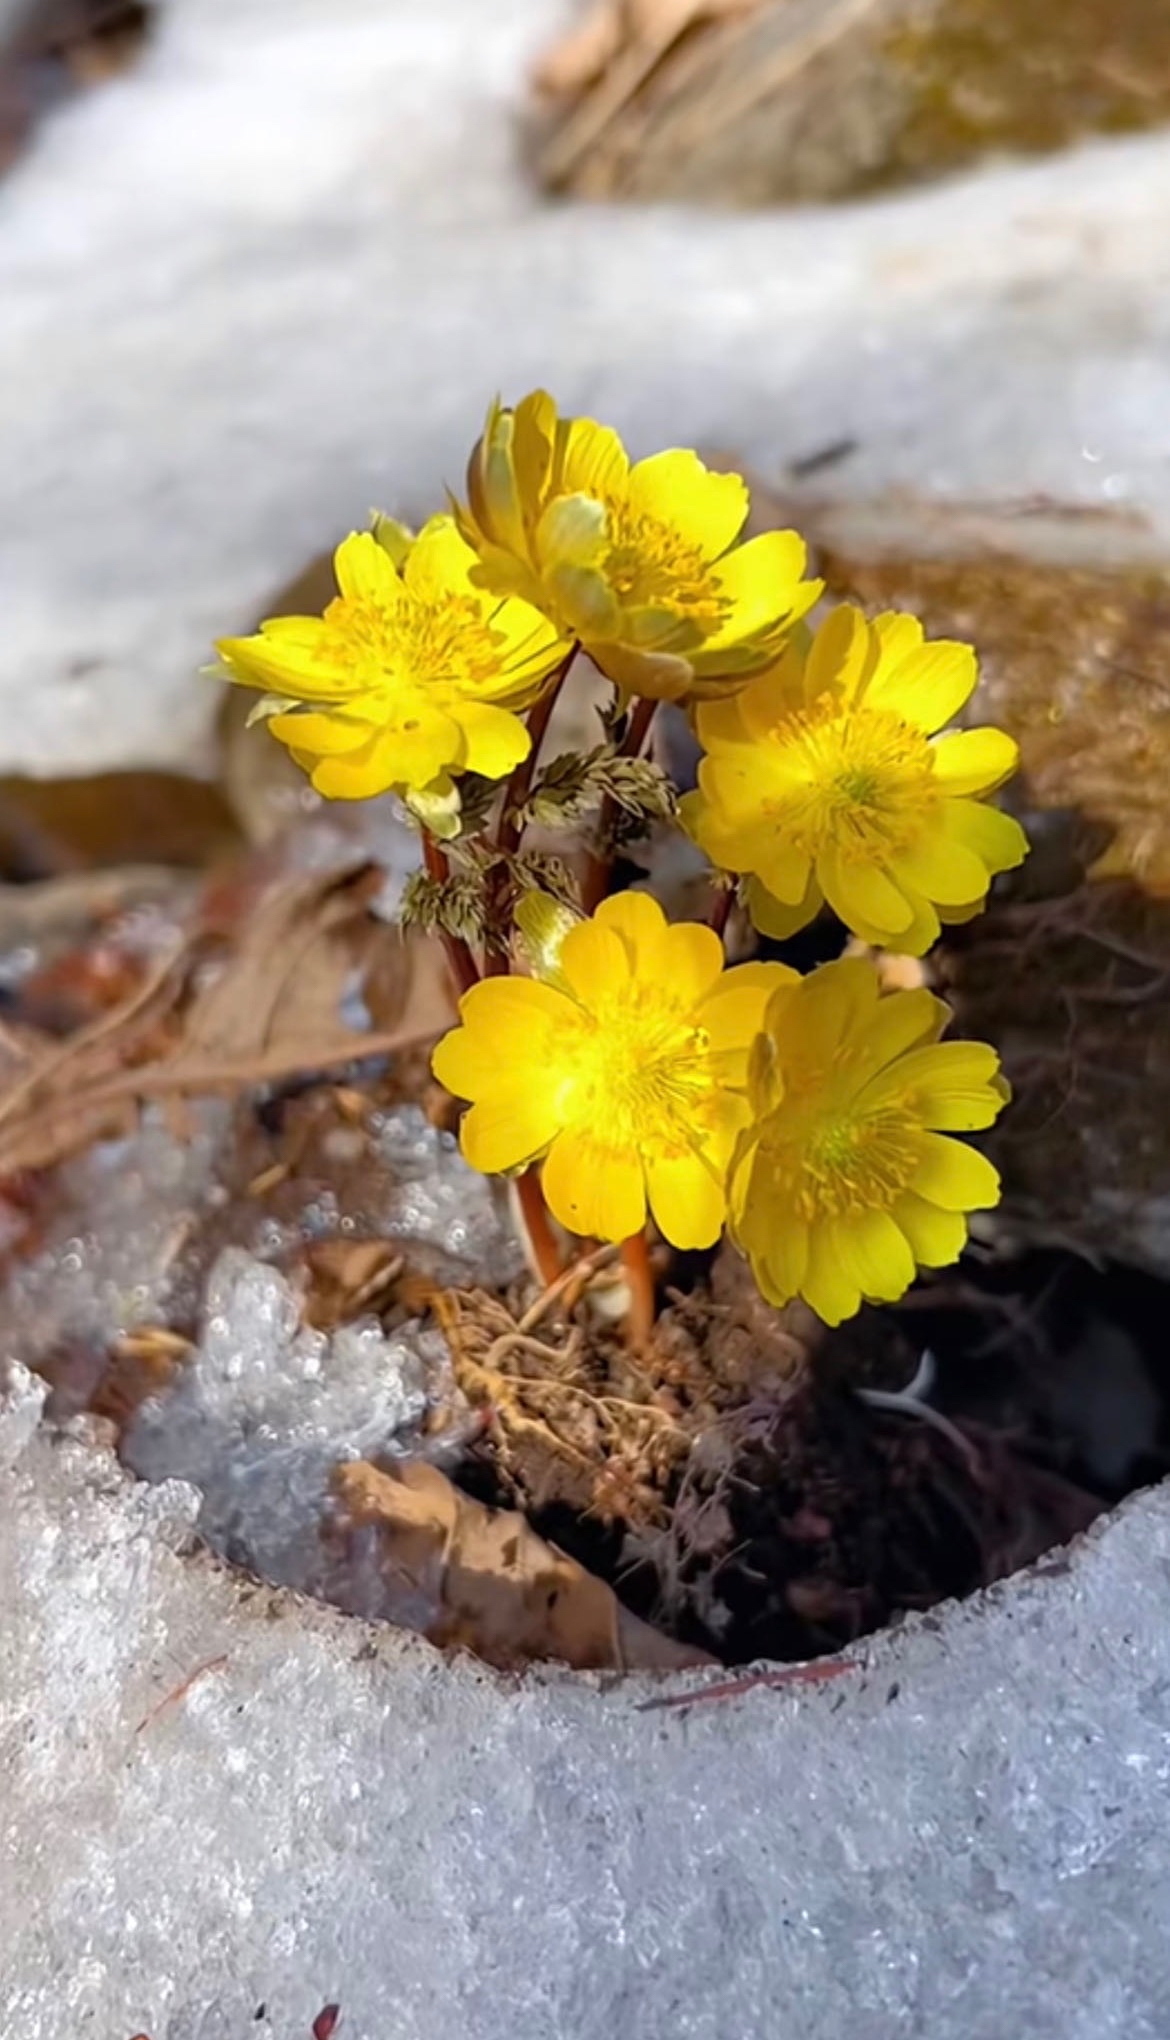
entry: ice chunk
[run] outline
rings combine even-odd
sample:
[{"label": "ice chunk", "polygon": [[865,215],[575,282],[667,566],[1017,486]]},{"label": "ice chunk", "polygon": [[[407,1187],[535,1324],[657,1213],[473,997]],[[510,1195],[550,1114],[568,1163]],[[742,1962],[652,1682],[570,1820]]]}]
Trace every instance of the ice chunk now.
[{"label": "ice chunk", "polygon": [[[446,1348],[440,1335],[409,1326],[388,1338],[373,1321],[346,1326],[329,1336],[302,1327],[298,1294],[285,1276],[239,1249],[227,1249],[211,1273],[200,1346],[170,1388],[141,1407],[124,1438],[123,1457],[136,1474],[152,1482],[180,1478],[201,1490],[199,1532],[221,1555],[274,1583],[294,1586],[355,1609],[363,1603],[350,1552],[335,1551],[328,1542],[330,1470],[343,1459],[412,1453],[422,1449],[421,1424],[431,1400],[452,1394]],[[384,1591],[378,1590],[376,1612],[387,1613]]]}]

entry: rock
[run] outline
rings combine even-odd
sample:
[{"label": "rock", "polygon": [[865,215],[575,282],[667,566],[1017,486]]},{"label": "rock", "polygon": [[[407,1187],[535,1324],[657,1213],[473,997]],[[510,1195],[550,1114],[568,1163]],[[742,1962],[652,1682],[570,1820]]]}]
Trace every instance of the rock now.
[{"label": "rock", "polygon": [[712,1675],[599,1682],[550,1670],[506,1681],[409,1638],[232,1575],[206,1556],[183,1554],[197,1500],[180,1482],[153,1489],[126,1481],[100,1452],[27,1429],[21,1398],[0,1425],[0,1464],[24,1447],[0,1480],[0,1742],[5,1764],[0,1850],[20,1871],[0,1881],[3,2031],[31,2040],[81,2033],[183,2040],[259,2032],[306,2037],[325,2003],[339,2003],[347,2039],[608,2040],[615,2032],[698,2040],[783,2031],[798,2040],[936,2039],[1162,2040],[1170,2024],[1167,1702],[1170,1661],[1163,1578],[1170,1561],[1170,1495],[1162,1489],[1131,1502],[1067,1554],[982,1596],[870,1641],[838,1677],[647,1713],[642,1704],[711,1683]]},{"label": "rock", "polygon": [[1022,20],[1016,0],[755,0],[733,6],[656,7],[651,0],[618,10],[614,0],[601,0],[621,25],[600,67],[537,123],[536,162],[548,185],[584,196],[748,205],[832,199],[937,175],[985,156],[1050,151],[1090,134],[1127,133],[1164,124],[1170,114],[1170,19],[1161,0],[1042,0]]}]

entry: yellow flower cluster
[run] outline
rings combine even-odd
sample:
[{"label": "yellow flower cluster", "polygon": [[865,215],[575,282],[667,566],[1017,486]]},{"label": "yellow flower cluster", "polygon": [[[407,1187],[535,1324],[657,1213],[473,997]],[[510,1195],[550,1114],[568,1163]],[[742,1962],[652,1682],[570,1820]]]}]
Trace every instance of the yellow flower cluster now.
[{"label": "yellow flower cluster", "polygon": [[1017,763],[1016,743],[1000,729],[978,728],[937,735],[965,704],[978,680],[974,652],[958,642],[926,642],[920,622],[908,615],[885,614],[869,624],[857,609],[844,604],[829,615],[808,646],[794,642],[780,661],[726,701],[699,704],[695,721],[703,750],[698,791],[681,803],[685,826],[715,863],[750,876],[745,896],[753,919],[762,932],[784,939],[812,920],[826,900],[845,925],[866,942],[921,956],[939,936],[941,921],[966,921],[983,906],[993,876],[1021,862],[1028,846],[1020,824],[981,799],[1009,778]]},{"label": "yellow flower cluster", "polygon": [[[996,728],[950,728],[977,684],[971,648],[927,638],[914,617],[834,607],[813,630],[804,620],[822,595],[795,531],[744,538],[750,499],[740,476],[710,472],[692,451],[672,450],[632,463],[616,433],[588,418],[563,418],[543,390],[508,410],[494,403],[469,463],[466,496],[414,534],[383,517],[335,551],[337,594],[321,616],[279,617],[217,646],[224,673],[261,694],[256,711],[325,797],[354,800],[394,791],[434,837],[459,834],[462,776],[513,784],[491,854],[514,864],[545,720],[573,654],[582,648],[628,706],[627,771],[658,702],[684,705],[701,747],[696,789],[681,800],[681,821],[766,936],[783,942],[827,907],[862,942],[917,955],[984,905],[992,879],[1026,855],[1020,825],[988,801],[1018,762],[1014,741]],[[725,967],[721,937],[699,922],[671,926],[653,898],[630,892],[605,900],[591,918],[552,905],[527,967],[473,981],[433,1059],[437,1078],[467,1104],[460,1137],[467,1160],[485,1173],[539,1170],[546,1205],[569,1233],[621,1242],[652,1221],[678,1249],[710,1247],[726,1225],[773,1303],[801,1296],[829,1323],[904,1292],[916,1271],[953,1262],[966,1242],[968,1214],[996,1203],[999,1179],[987,1159],[952,1136],[988,1128],[1008,1095],[991,1048],[939,1039],[949,1013],[928,991],[882,992],[874,963],[852,956],[803,977],[779,962]],[[448,929],[465,985],[478,975],[470,950]],[[429,852],[433,884],[447,867]]]}]

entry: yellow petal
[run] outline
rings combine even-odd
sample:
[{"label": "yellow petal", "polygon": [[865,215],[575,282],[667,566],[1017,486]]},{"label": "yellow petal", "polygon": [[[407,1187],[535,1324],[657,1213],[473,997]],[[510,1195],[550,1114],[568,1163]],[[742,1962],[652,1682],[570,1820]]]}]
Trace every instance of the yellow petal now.
[{"label": "yellow petal", "polygon": [[460,762],[463,767],[489,779],[504,779],[528,754],[532,745],[526,727],[517,717],[502,708],[464,700],[454,714],[465,740],[464,754]]},{"label": "yellow petal", "polygon": [[923,1132],[915,1141],[917,1164],[911,1187],[915,1193],[951,1212],[993,1208],[999,1202],[1000,1182],[998,1172],[985,1156],[963,1143],[932,1132]]},{"label": "yellow petal", "polygon": [[686,657],[662,652],[644,652],[602,637],[589,636],[587,646],[590,656],[600,671],[627,694],[639,694],[649,699],[679,701],[687,697],[694,687],[694,670]]},{"label": "yellow petal", "polygon": [[669,450],[641,461],[631,469],[626,486],[626,499],[631,508],[677,533],[688,545],[694,546],[705,560],[715,560],[733,544],[745,522],[749,506],[748,489],[740,475],[712,473],[693,451]]},{"label": "yellow petal", "polygon": [[994,1049],[980,1043],[952,1042],[934,1044],[906,1053],[887,1066],[864,1087],[857,1100],[859,1108],[868,1108],[891,1096],[913,1098],[913,1109],[926,1127],[940,1131],[978,1131],[993,1124],[1006,1101],[994,1085],[1000,1063]]},{"label": "yellow petal", "polygon": [[316,757],[342,755],[370,743],[372,733],[369,722],[338,713],[294,712],[270,717],[268,727],[272,734],[291,749],[299,749]]},{"label": "yellow petal", "polygon": [[924,641],[924,627],[917,617],[906,613],[890,611],[880,614],[872,620],[871,627],[875,634],[879,652],[878,663],[883,670],[892,670],[922,646]]},{"label": "yellow petal", "polygon": [[[579,1009],[571,999],[558,989],[531,978],[510,975],[486,978],[463,994],[458,1005],[462,1026],[483,1061],[484,1083],[490,1083],[493,1070],[502,1062],[528,1056],[534,1036],[541,1036],[549,1027],[574,1028],[579,1024]],[[439,1080],[465,1097],[476,1098],[479,1090],[465,1090],[441,1074]],[[454,1035],[447,1035],[443,1041],[450,1044]]]},{"label": "yellow petal", "polygon": [[[898,889],[904,893],[911,916],[907,926],[892,936],[888,929],[872,924],[863,916],[855,916],[851,924],[852,931],[857,937],[875,947],[888,947],[902,954],[922,957],[940,937],[940,912],[919,892],[905,884]],[[972,914],[982,910],[986,897],[984,892],[969,910]],[[945,917],[949,921],[956,918],[956,908],[947,908]]]},{"label": "yellow petal", "polygon": [[[807,909],[814,899],[819,900],[820,891],[810,857],[804,852],[777,838],[774,823],[764,854],[753,854],[750,868],[769,894],[785,907]],[[805,919],[810,917],[806,910]]]},{"label": "yellow petal", "polygon": [[468,491],[472,513],[481,528],[502,545],[516,552],[524,551],[525,537],[515,448],[516,436],[516,415],[502,408],[497,398],[489,408],[483,434],[472,455],[468,471]]},{"label": "yellow petal", "polygon": [[802,1221],[792,1215],[774,1229],[763,1258],[768,1277],[770,1298],[780,1308],[801,1292],[809,1260],[809,1227]]},{"label": "yellow petal", "polygon": [[815,861],[816,876],[833,911],[852,929],[860,918],[870,927],[882,930],[886,940],[896,948],[899,932],[908,927],[912,917],[911,908],[903,892],[876,866],[848,861],[839,854],[835,844],[827,844]]},{"label": "yellow petal", "polygon": [[977,856],[992,875],[1017,867],[1028,854],[1028,838],[1016,819],[999,809],[968,798],[947,800],[944,809],[947,830],[951,836]]},{"label": "yellow petal", "polygon": [[915,1261],[906,1238],[887,1212],[867,1210],[837,1219],[834,1230],[844,1269],[857,1284],[863,1296],[872,1301],[895,1301],[905,1294],[915,1276]]},{"label": "yellow petal", "polygon": [[950,1018],[949,1008],[924,987],[912,990],[888,992],[882,995],[869,1016],[863,1018],[863,1030],[858,1029],[850,1069],[854,1085],[867,1099],[878,1072],[897,1063],[912,1050],[934,1042]]},{"label": "yellow petal", "polygon": [[720,1235],[727,1210],[723,1184],[716,1171],[697,1154],[667,1155],[651,1153],[645,1158],[651,1214],[664,1238],[679,1250],[699,1250],[713,1245]]},{"label": "yellow petal", "polygon": [[546,391],[539,389],[528,395],[516,405],[513,418],[512,449],[520,507],[530,521],[534,521],[536,510],[549,483],[558,423],[557,409],[554,401]]},{"label": "yellow petal", "polygon": [[424,601],[444,603],[453,596],[474,600],[482,612],[490,609],[491,602],[470,580],[471,569],[477,564],[477,556],[459,532],[453,519],[448,515],[440,513],[429,520],[422,528],[408,557],[404,571],[405,588]]},{"label": "yellow petal", "polygon": [[725,970],[697,1008],[695,1017],[708,1037],[711,1051],[716,1055],[741,1054],[746,1058],[755,1037],[762,1027],[773,994],[782,987],[793,989],[801,982],[798,973],[779,963],[749,963]]},{"label": "yellow petal", "polygon": [[876,664],[877,643],[861,611],[851,604],[843,604],[832,611],[816,631],[804,668],[804,698],[810,706],[825,694],[832,694],[847,702],[856,696]]},{"label": "yellow petal", "polygon": [[710,664],[716,651],[727,643],[744,638],[798,612],[797,593],[808,557],[804,541],[793,531],[774,531],[761,534],[734,549],[710,569],[710,580],[730,606],[730,612],[704,645],[704,656]]},{"label": "yellow petal", "polygon": [[531,1075],[513,1078],[509,1083],[495,1086],[487,1098],[470,1106],[460,1127],[460,1148],[470,1165],[485,1175],[519,1167],[539,1156],[558,1132],[559,1122],[555,1092],[532,1080]]},{"label": "yellow petal", "polygon": [[995,790],[1016,770],[1019,762],[1018,744],[1005,732],[993,727],[982,727],[949,733],[936,740],[932,747],[935,777],[948,795],[984,794]]},{"label": "yellow petal", "polygon": [[668,925],[667,918],[660,904],[650,893],[643,891],[627,891],[609,897],[600,904],[594,917],[596,923],[617,933],[626,946],[632,973],[660,976]]},{"label": "yellow petal", "polygon": [[950,834],[944,813],[932,824],[928,824],[918,842],[892,855],[889,866],[891,876],[900,888],[913,889],[941,905],[968,903],[986,891],[988,876],[986,867],[976,855]]},{"label": "yellow petal", "polygon": [[860,1288],[843,1267],[835,1238],[829,1225],[822,1220],[810,1226],[807,1263],[800,1291],[813,1310],[827,1325],[834,1326],[856,1313],[861,1303]]},{"label": "yellow petal", "polygon": [[580,923],[568,931],[561,950],[561,970],[574,995],[590,1011],[598,996],[619,991],[629,985],[631,974],[629,949],[615,929],[594,918]]},{"label": "yellow petal", "polygon": [[371,532],[351,533],[337,548],[334,555],[334,572],[341,595],[348,600],[372,603],[383,609],[396,607],[401,600],[402,583],[390,557]]},{"label": "yellow petal", "polygon": [[560,434],[552,486],[558,494],[610,497],[620,490],[629,472],[629,461],[617,432],[586,417],[564,421]]},{"label": "yellow petal", "polygon": [[757,878],[749,876],[744,888],[744,900],[750,919],[759,932],[777,941],[785,941],[811,922],[820,911],[824,903],[824,896],[810,867],[809,881],[801,900],[792,906],[777,900]]},{"label": "yellow petal", "polygon": [[887,708],[931,735],[952,720],[971,694],[979,677],[973,648],[955,641],[941,640],[929,642],[891,666],[883,661],[867,685],[865,695],[867,706]]},{"label": "yellow petal", "polygon": [[[864,958],[844,958],[819,967],[803,980],[789,1005],[778,1008],[783,1045],[820,1064],[828,1065],[838,1047],[857,1033],[867,1033],[877,1020],[880,983],[875,966]],[[767,1016],[771,1027],[772,1013]]]},{"label": "yellow petal", "polygon": [[332,667],[322,662],[321,653],[328,645],[327,629],[320,619],[295,619],[301,628],[298,637],[278,635],[271,626],[249,637],[217,639],[215,648],[233,681],[300,699],[324,701],[344,700],[363,690],[368,684],[344,667]]},{"label": "yellow petal", "polygon": [[647,1214],[642,1164],[633,1152],[608,1146],[599,1136],[578,1130],[562,1131],[553,1142],[542,1172],[542,1187],[552,1215],[572,1233],[616,1242],[630,1237],[642,1228]]},{"label": "yellow petal", "polygon": [[947,1267],[958,1259],[966,1243],[968,1228],[965,1216],[958,1212],[945,1211],[912,1193],[904,1193],[895,1204],[892,1215],[899,1228],[903,1232],[918,1263],[929,1270]]},{"label": "yellow petal", "polygon": [[426,787],[459,757],[462,741],[456,724],[438,711],[425,715],[420,712],[413,718],[414,728],[399,727],[380,731],[365,747],[342,756],[325,758],[312,774],[315,789],[329,799],[364,799],[394,787]]}]

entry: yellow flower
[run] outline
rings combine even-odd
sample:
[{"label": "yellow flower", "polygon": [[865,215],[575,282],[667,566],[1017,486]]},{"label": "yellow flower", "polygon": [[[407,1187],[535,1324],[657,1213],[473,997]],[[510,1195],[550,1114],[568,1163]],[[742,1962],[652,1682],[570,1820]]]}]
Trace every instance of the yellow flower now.
[{"label": "yellow flower", "polygon": [[536,390],[511,411],[494,404],[468,470],[469,507],[455,507],[461,530],[480,555],[483,585],[522,596],[545,610],[565,632],[580,639],[599,668],[625,691],[668,700],[719,692],[776,658],[792,626],[816,601],[822,584],[802,580],[807,551],[797,533],[772,531],[737,545],[749,509],[748,490],[739,475],[711,473],[691,451],[670,450],[632,465],[617,434],[589,419],[562,419],[548,393]]},{"label": "yellow flower", "polygon": [[956,715],[976,685],[977,669],[971,648],[951,641],[928,642],[913,616],[889,613],[869,623],[847,604],[831,613],[808,647],[793,644],[777,666],[753,679],[733,700],[700,705],[696,725],[706,754],[699,768],[699,790],[681,803],[686,828],[717,865],[750,875],[746,898],[757,927],[782,939],[809,922],[825,901],[865,941],[920,956],[938,938],[940,921],[967,920],[985,901],[992,876],[1023,861],[1028,843],[1017,821],[981,801],[1016,768],[1018,749],[1009,735],[991,727],[936,734]]},{"label": "yellow flower", "polygon": [[628,892],[606,900],[591,920],[579,922],[564,937],[553,982],[498,976],[475,985],[460,1001],[461,1025],[440,1041],[432,1059],[435,1075],[454,1095],[474,1101],[460,1129],[462,1150],[472,1166],[486,1173],[515,1170],[543,1158],[543,1191],[551,1211],[568,1231],[618,1241],[641,1230],[649,1207],[663,1235],[678,1248],[699,1248],[715,1242],[724,1222],[726,1172],[736,1137],[749,1115],[744,1093],[748,1055],[771,991],[795,975],[779,965],[749,964],[725,972],[722,946],[709,927],[669,923],[648,895]]},{"label": "yellow flower", "polygon": [[566,649],[547,619],[520,600],[501,600],[472,584],[473,554],[446,515],[431,519],[416,538],[382,519],[377,533],[352,534],[336,549],[334,564],[339,594],[320,617],[287,617],[265,622],[255,636],[221,640],[216,647],[229,677],[277,698],[266,705],[271,730],[308,774],[317,792],[334,799],[362,799],[391,789],[438,804],[453,797],[451,773],[473,771],[492,780],[504,777],[529,753],[529,733],[512,710],[530,705]]},{"label": "yellow flower", "polygon": [[752,1120],[739,1139],[729,1178],[730,1227],[766,1299],[779,1306],[800,1294],[828,1325],[856,1313],[862,1300],[894,1301],[908,1289],[918,1265],[936,1269],[956,1260],[967,1238],[966,1214],[998,1203],[999,1175],[986,1157],[948,1135],[988,1127],[1009,1097],[994,1050],[981,1044],[938,1042],[950,1010],[923,989],[879,995],[877,972],[867,960],[846,958],[778,989],[771,998],[748,1072]]}]

